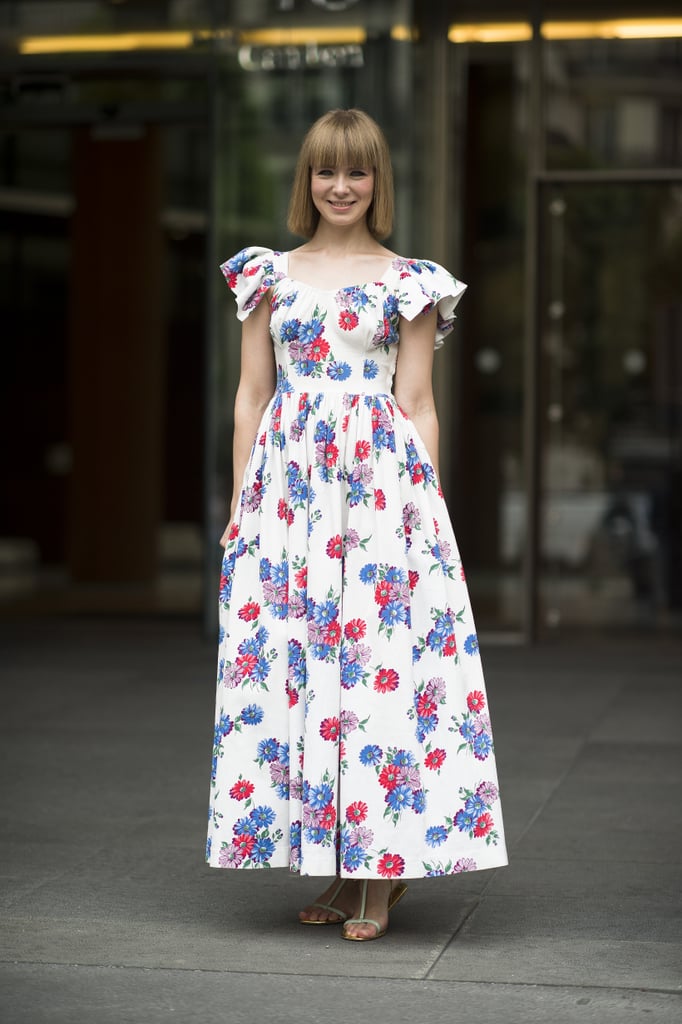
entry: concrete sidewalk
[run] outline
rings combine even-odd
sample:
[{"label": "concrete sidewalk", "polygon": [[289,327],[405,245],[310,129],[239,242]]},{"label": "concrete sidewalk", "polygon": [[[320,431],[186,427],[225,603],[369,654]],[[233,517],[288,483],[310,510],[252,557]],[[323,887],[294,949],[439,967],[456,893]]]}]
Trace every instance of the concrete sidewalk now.
[{"label": "concrete sidewalk", "polygon": [[652,634],[632,640],[580,638],[536,650],[484,648],[511,862],[505,870],[414,882],[393,915],[387,938],[368,944],[344,943],[335,928],[305,929],[296,924],[296,911],[321,888],[316,879],[299,879],[281,871],[244,872],[210,871],[203,863],[214,689],[214,650],[189,621],[69,620],[1,623],[3,791],[0,1015],[6,1024],[158,1022],[360,1022],[408,1024],[467,1020],[482,1024],[678,1022],[682,1016],[682,944],[681,907],[682,642]]}]

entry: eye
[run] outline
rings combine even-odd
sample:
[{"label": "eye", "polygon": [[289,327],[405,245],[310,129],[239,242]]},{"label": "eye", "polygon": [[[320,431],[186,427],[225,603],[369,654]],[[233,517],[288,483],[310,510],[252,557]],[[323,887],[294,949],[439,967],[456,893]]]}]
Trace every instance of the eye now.
[{"label": "eye", "polygon": [[352,177],[362,178],[367,177],[369,173],[366,169],[359,168],[357,169],[352,169],[350,173]]},{"label": "eye", "polygon": [[333,170],[330,168],[319,168],[314,170],[314,174],[319,177],[331,177],[333,174]]}]

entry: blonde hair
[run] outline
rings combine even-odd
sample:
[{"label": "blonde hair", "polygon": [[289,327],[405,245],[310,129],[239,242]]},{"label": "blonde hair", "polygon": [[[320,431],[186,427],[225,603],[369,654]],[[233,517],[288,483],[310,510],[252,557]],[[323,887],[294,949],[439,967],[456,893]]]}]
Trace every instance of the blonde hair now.
[{"label": "blonde hair", "polygon": [[310,239],[314,234],[319,221],[319,213],[312,201],[310,182],[312,168],[347,166],[372,168],[374,173],[374,189],[372,202],[367,214],[367,225],[372,235],[379,241],[391,234],[393,223],[394,200],[393,177],[387,141],[380,127],[369,115],[358,109],[335,109],[326,113],[313,124],[304,138],[297,162],[289,205],[287,225],[291,233]]}]

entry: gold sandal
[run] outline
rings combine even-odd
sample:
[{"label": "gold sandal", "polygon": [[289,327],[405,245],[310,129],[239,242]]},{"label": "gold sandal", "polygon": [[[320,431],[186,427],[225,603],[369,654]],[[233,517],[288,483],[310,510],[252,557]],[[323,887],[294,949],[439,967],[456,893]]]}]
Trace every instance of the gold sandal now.
[{"label": "gold sandal", "polygon": [[[386,934],[387,927],[382,929],[378,922],[365,916],[367,897],[368,879],[362,881],[362,897],[359,917],[345,920],[342,938],[349,941],[372,941],[380,938]],[[370,924],[375,926],[377,933],[373,936],[360,936],[347,934],[345,929],[348,924]],[[391,889],[387,909],[389,913],[407,891],[407,884],[399,883],[396,887]]]},{"label": "gold sandal", "polygon": [[300,923],[306,925],[330,925],[345,924],[348,915],[344,912],[336,908],[332,905],[341,892],[348,879],[340,879],[339,884],[335,889],[331,896],[329,903],[314,902],[310,905],[311,909],[316,908],[323,909],[337,916],[338,920],[317,920],[303,919],[299,918]]}]

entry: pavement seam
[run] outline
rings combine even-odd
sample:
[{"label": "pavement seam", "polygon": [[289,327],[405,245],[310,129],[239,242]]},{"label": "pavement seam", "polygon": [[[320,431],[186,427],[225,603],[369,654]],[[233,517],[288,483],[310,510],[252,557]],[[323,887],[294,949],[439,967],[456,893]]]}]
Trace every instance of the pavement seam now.
[{"label": "pavement seam", "polygon": [[[588,992],[601,992],[655,994],[682,997],[682,990],[654,987],[648,988],[611,985],[578,984],[569,982],[543,983],[524,981],[502,981],[475,979],[468,980],[409,977],[398,978],[393,975],[368,974],[352,976],[355,982],[379,980],[408,985],[421,985],[425,981],[434,986],[474,986],[517,989],[550,990],[561,989]],[[330,980],[349,981],[349,974],[294,974],[281,972],[240,970],[235,972],[204,968],[162,967],[144,967],[137,965],[115,964],[89,964],[43,961],[0,960],[0,966],[28,967],[101,971],[135,971],[143,973],[165,972],[183,974],[196,974],[228,977],[232,975],[269,978],[306,978],[312,980]]]}]

